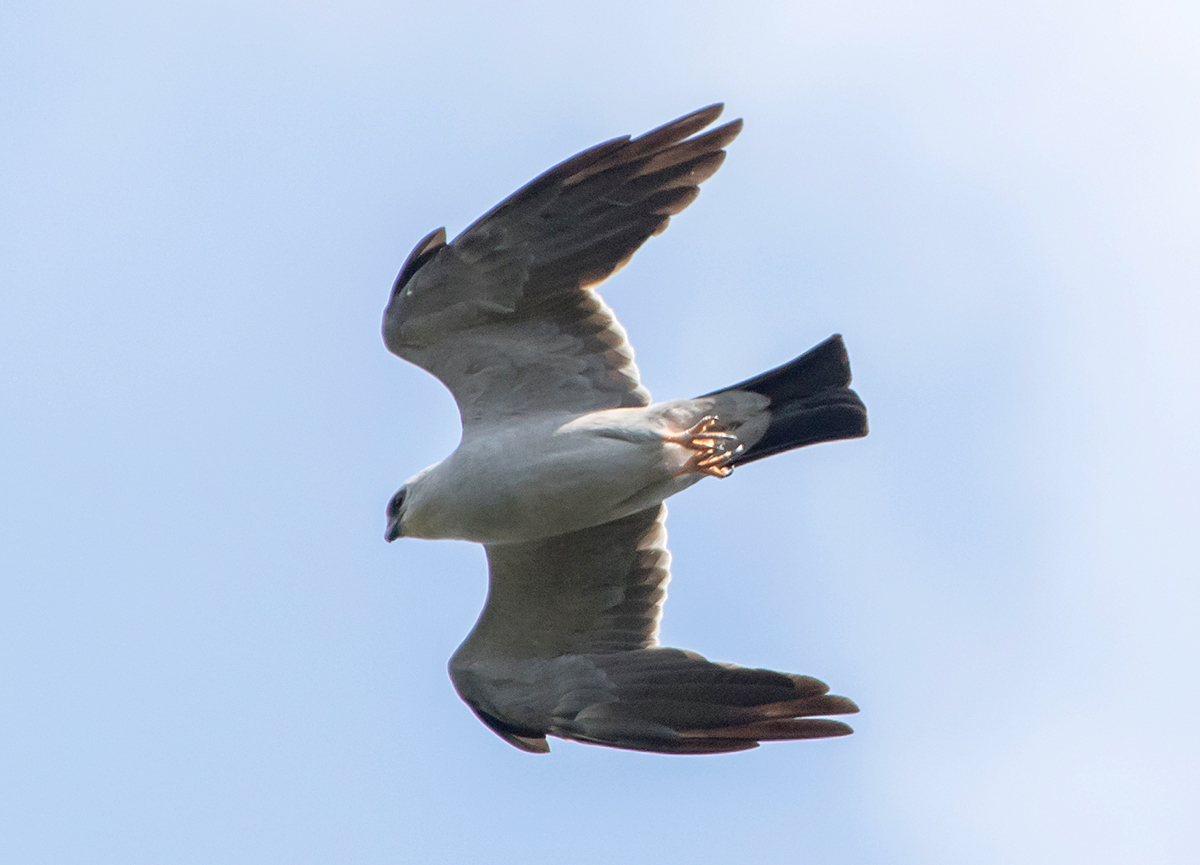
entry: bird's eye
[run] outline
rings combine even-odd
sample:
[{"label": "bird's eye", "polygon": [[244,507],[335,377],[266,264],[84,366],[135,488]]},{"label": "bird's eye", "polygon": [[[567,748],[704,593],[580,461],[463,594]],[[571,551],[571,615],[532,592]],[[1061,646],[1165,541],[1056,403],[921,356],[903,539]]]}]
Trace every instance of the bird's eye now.
[{"label": "bird's eye", "polygon": [[388,509],[390,513],[394,513],[398,512],[403,502],[405,493],[403,489],[393,496],[392,500],[389,502]]}]

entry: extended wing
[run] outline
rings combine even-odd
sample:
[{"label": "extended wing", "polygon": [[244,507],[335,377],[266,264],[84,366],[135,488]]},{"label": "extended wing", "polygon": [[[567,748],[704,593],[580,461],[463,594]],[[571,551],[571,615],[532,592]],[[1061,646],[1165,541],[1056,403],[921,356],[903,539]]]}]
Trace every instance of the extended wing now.
[{"label": "extended wing", "polygon": [[650,236],[663,232],[670,219],[697,197],[699,184],[714,174],[724,160],[724,147],[741,131],[740,119],[696,136],[719,116],[723,106],[714,104],[637,138],[622,137],[590,148],[544,173],[493,209],[447,245],[443,228],[419,242],[400,272],[384,315],[383,334],[388,350],[436,375],[453,392],[465,425],[493,418],[544,410],[582,411],[648,405],[650,396],[641,385],[626,334],[597,293],[588,288],[617,271]]},{"label": "extended wing", "polygon": [[828,695],[824,683],[809,677],[713,663],[692,652],[657,647],[657,632],[671,560],[666,548],[665,507],[661,505],[603,525],[534,542],[487,545],[490,577],[488,600],[475,628],[450,661],[451,677],[460,695],[484,722],[513,745],[530,751],[547,752],[546,734],[627,749],[671,753],[707,753],[742,750],[767,740],[816,738],[849,734],[852,730],[841,722],[812,716],[857,712],[850,699]]}]

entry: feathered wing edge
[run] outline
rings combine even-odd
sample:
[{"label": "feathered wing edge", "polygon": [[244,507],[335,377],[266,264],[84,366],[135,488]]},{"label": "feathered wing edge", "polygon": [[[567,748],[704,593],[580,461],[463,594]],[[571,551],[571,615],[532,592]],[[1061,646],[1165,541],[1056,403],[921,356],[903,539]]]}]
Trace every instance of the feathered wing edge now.
[{"label": "feathered wing edge", "polygon": [[[635,138],[623,136],[586,149],[541,174],[487,212],[459,234],[448,246],[483,270],[503,269],[509,282],[516,276],[524,280],[524,301],[532,301],[597,283],[621,268],[648,238],[664,231],[672,215],[677,215],[697,197],[700,184],[712,176],[724,161],[725,147],[741,132],[742,120],[736,120],[697,135],[719,117],[724,105],[716,104],[691,113]],[[418,242],[394,281],[391,296],[394,300],[409,281],[447,245],[444,229],[437,229]],[[384,328],[403,326],[402,314]]]},{"label": "feathered wing edge", "polygon": [[697,654],[676,649],[659,648],[589,658],[612,685],[613,701],[594,703],[570,718],[556,719],[554,735],[625,749],[675,754],[718,753],[751,749],[763,741],[796,740],[848,735],[853,731],[846,723],[818,716],[856,713],[859,709],[850,699],[827,694],[828,686],[815,678],[711,662]]},{"label": "feathered wing edge", "polygon": [[[562,656],[552,662],[510,659],[495,680],[452,668],[452,678],[461,696],[481,721],[511,745],[533,753],[548,753],[547,735],[621,749],[668,754],[722,753],[756,748],[761,742],[836,737],[853,733],[851,726],[824,716],[857,713],[858,707],[848,698],[828,694],[828,685],[812,677],[710,662],[696,653],[672,648],[651,648],[610,654]],[[508,703],[502,694],[515,681],[530,703]],[[530,712],[534,702],[550,707],[549,712]]]},{"label": "feathered wing edge", "polygon": [[821,716],[855,713],[858,707],[847,698],[828,694],[828,686],[813,677],[714,663],[693,652],[655,646],[657,624],[669,574],[663,505],[609,523],[537,542],[489,545],[490,584],[488,601],[476,627],[449,663],[455,689],[481,720],[512,745],[531,752],[548,752],[547,735],[618,748],[663,753],[715,753],[751,749],[761,742],[842,736],[853,732],[847,724]]},{"label": "feathered wing edge", "polygon": [[601,282],[625,265],[646,240],[663,232],[670,221],[697,198],[700,185],[718,171],[726,156],[724,148],[741,132],[742,120],[736,120],[696,135],[720,116],[724,105],[716,104],[689,114],[638,137],[617,139],[582,152],[535,179],[466,230],[453,242],[467,250],[478,244],[486,248],[500,237],[522,242],[530,261],[526,297],[531,301],[563,291],[572,291]]}]

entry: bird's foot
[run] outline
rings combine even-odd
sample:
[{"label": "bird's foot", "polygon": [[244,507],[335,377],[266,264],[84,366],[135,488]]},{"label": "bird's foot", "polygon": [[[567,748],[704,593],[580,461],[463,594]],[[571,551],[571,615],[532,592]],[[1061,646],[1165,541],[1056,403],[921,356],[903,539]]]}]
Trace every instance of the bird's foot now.
[{"label": "bird's foot", "polygon": [[664,436],[665,441],[677,444],[696,452],[686,463],[679,473],[698,472],[721,478],[729,476],[733,470],[732,461],[744,452],[744,446],[738,442],[735,435],[717,430],[720,419],[716,416],[706,416],[686,432],[671,436]]}]

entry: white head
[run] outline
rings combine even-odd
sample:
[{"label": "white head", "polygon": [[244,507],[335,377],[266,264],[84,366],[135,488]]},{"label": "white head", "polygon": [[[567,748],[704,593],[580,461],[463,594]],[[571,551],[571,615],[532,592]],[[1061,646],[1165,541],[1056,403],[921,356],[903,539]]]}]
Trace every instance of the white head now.
[{"label": "white head", "polygon": [[402,521],[404,510],[404,503],[407,492],[407,483],[391,498],[386,509],[386,526],[384,538],[389,543],[402,536],[403,536]]},{"label": "white head", "polygon": [[405,521],[411,522],[410,514],[414,509],[414,498],[419,498],[419,489],[423,480],[434,467],[430,466],[408,480],[394,495],[389,501],[386,510],[386,526],[384,538],[389,543],[410,533],[405,531]]}]

